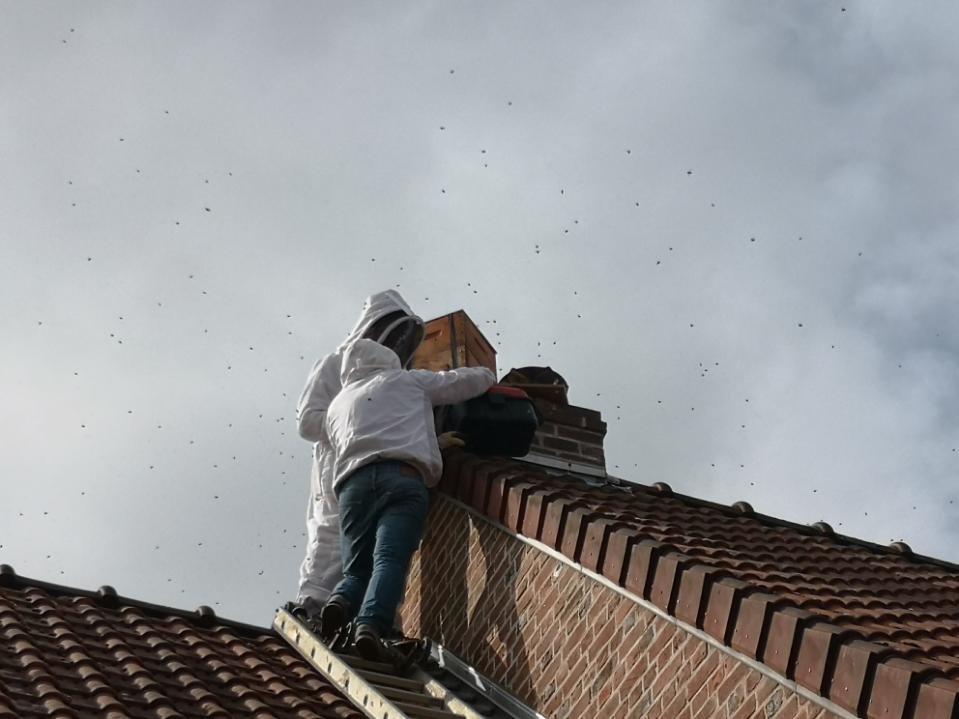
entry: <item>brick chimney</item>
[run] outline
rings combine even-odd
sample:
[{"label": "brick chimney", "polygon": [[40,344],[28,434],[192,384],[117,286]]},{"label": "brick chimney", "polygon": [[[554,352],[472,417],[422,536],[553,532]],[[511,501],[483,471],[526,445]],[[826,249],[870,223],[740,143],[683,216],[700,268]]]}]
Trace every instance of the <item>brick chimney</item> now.
[{"label": "brick chimney", "polygon": [[536,433],[530,453],[522,459],[535,463],[597,476],[606,476],[605,457],[603,443],[607,428],[598,411],[572,405],[567,401],[568,385],[564,378],[549,367],[534,367],[513,368],[502,378],[501,383],[521,388],[532,398],[544,421]]},{"label": "brick chimney", "polygon": [[[531,452],[522,460],[554,468],[602,477],[607,476],[603,443],[607,428],[598,411],[572,405],[567,401],[568,385],[564,378],[549,367],[524,367],[511,369],[499,382],[521,388],[532,398],[544,421],[535,435]],[[471,366],[485,366],[497,374],[496,351],[465,311],[459,310],[426,322],[423,342],[411,361],[410,367],[438,371]]]}]

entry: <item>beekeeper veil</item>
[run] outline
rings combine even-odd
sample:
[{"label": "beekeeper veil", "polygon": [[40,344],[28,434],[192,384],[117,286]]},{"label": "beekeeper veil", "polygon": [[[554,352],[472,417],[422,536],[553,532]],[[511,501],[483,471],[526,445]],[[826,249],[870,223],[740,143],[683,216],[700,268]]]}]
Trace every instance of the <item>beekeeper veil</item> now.
[{"label": "beekeeper veil", "polygon": [[397,291],[391,289],[369,296],[365,302],[359,321],[338,349],[342,351],[355,340],[361,338],[370,339],[393,350],[398,355],[402,367],[407,368],[414,353],[424,338],[424,321],[415,314]]}]

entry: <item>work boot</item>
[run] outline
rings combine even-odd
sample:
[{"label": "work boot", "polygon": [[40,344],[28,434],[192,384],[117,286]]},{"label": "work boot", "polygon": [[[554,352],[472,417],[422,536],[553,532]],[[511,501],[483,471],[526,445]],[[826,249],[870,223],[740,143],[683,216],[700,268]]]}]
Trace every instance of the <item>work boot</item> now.
[{"label": "work boot", "polygon": [[320,620],[320,633],[322,638],[327,641],[334,637],[346,624],[348,620],[348,614],[346,605],[342,602],[332,597],[322,609]]},{"label": "work boot", "polygon": [[295,602],[289,602],[286,606],[287,610],[296,618],[309,628],[315,632],[318,627],[319,621],[323,608],[323,604],[318,600],[312,597],[307,596]]},{"label": "work boot", "polygon": [[417,664],[426,663],[430,658],[432,646],[430,640],[425,638],[421,639],[406,638],[401,636],[400,638],[384,639],[382,643],[383,647],[383,660],[389,662],[400,675],[408,675]]},{"label": "work boot", "polygon": [[383,646],[379,631],[373,625],[367,624],[361,624],[356,627],[355,638],[355,648],[357,653],[363,658],[372,661],[382,661],[383,657]]}]

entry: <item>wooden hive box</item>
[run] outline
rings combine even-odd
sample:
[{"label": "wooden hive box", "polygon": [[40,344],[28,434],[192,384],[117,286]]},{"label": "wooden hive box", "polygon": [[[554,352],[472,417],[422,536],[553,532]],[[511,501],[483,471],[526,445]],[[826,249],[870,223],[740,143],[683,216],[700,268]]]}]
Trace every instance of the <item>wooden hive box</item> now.
[{"label": "wooden hive box", "polygon": [[442,371],[462,367],[486,366],[496,374],[496,352],[464,310],[457,311],[428,321],[425,326],[424,340],[413,357],[410,367],[435,371]]}]

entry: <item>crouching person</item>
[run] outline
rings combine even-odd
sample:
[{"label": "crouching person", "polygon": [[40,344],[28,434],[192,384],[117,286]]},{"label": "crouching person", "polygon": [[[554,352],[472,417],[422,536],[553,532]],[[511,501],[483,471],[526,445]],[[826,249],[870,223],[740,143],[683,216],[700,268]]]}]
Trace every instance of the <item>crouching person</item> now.
[{"label": "crouching person", "polygon": [[383,656],[382,638],[391,627],[397,607],[402,598],[410,562],[422,536],[427,510],[427,487],[438,483],[442,472],[442,461],[433,420],[433,406],[459,403],[485,392],[496,380],[488,368],[465,368],[442,372],[403,370],[396,352],[368,339],[358,339],[345,350],[341,367],[342,388],[329,405],[326,422],[334,457],[333,488],[340,507],[343,576],[321,613],[322,634],[328,638],[348,622],[354,620],[356,652],[365,658],[375,660]]}]

